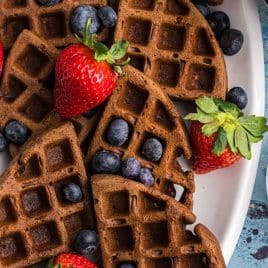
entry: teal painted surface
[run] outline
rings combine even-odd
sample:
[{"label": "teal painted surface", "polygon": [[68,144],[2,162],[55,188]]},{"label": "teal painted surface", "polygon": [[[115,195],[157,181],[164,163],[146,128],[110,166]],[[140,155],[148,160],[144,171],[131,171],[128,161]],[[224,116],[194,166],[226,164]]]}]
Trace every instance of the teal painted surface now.
[{"label": "teal painted surface", "polygon": [[[266,184],[265,180],[268,161],[268,135],[266,135],[262,145],[262,150],[252,199],[244,227],[237,246],[229,265],[228,268],[268,268],[268,200],[266,190]],[[265,57],[266,76],[266,99],[265,101],[266,105],[265,110],[267,119],[268,117],[268,6],[265,6],[262,0],[258,0],[257,2],[259,10],[262,27]]]}]

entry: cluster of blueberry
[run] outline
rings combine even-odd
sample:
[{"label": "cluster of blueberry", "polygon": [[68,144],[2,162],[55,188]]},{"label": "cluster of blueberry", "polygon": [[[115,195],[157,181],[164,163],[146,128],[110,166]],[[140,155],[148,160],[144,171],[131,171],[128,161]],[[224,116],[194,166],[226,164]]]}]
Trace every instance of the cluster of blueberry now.
[{"label": "cluster of blueberry", "polygon": [[[92,172],[95,173],[116,174],[121,172],[121,175],[125,177],[130,179],[134,179],[138,180],[147,186],[153,186],[155,179],[150,169],[142,167],[140,162],[134,157],[127,158],[121,162],[120,158],[117,154],[107,151],[103,150],[96,153],[93,158],[91,164]],[[106,139],[108,143],[114,146],[121,146],[125,144],[129,138],[130,132],[130,128],[128,122],[122,119],[114,119],[110,124],[107,131],[106,135]],[[147,138],[143,144],[141,149],[141,153],[144,158],[152,162],[158,162],[161,158],[163,154],[163,146],[161,142],[156,138]]]},{"label": "cluster of blueberry", "polygon": [[5,127],[2,134],[1,132],[0,135],[0,152],[2,152],[6,150],[9,142],[11,142],[17,145],[20,145],[24,143],[27,139],[29,135],[29,132],[26,126],[19,122],[15,120],[11,120],[13,121],[8,122]]},{"label": "cluster of blueberry", "polygon": [[194,0],[193,2],[198,9],[206,18],[212,29],[215,35],[224,54],[230,56],[237,54],[243,46],[244,38],[242,32],[239,30],[230,28],[230,20],[228,16],[225,12],[220,11],[212,12],[211,11],[208,5],[200,0]]}]

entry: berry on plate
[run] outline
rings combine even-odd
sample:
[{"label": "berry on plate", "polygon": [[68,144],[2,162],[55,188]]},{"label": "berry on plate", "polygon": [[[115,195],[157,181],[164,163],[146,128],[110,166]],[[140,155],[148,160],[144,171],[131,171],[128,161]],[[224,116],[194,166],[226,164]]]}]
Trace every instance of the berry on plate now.
[{"label": "berry on plate", "polygon": [[116,119],[112,121],[109,126],[106,137],[107,137],[107,141],[112,145],[117,146],[121,146],[126,143],[127,140],[129,135],[129,127],[128,122],[122,119]]},{"label": "berry on plate", "polygon": [[161,143],[158,139],[154,138],[148,138],[144,143],[142,147],[142,153],[145,157],[147,160],[155,162],[159,161],[162,156],[163,152],[163,147]]},{"label": "berry on plate", "polygon": [[251,159],[251,143],[256,143],[263,139],[264,132],[268,131],[268,127],[266,124],[266,118],[253,115],[244,117],[242,112],[235,104],[215,98],[204,97],[196,100],[197,108],[197,112],[188,114],[185,119],[192,120],[191,131],[191,140],[193,152],[193,171],[200,174],[205,173],[221,168],[227,167],[235,163],[243,157],[248,160]]},{"label": "berry on plate", "polygon": [[89,30],[91,26],[91,18],[89,18],[86,23],[83,38],[77,37],[80,40],[81,44],[70,45],[61,52],[57,60],[55,70],[55,88],[54,92],[55,108],[60,116],[67,118],[82,114],[96,107],[107,99],[115,88],[118,74],[122,73],[121,67],[129,63],[130,59],[128,58],[125,62],[119,61],[125,57],[128,47],[128,42],[123,40],[112,45],[110,49],[102,43],[96,41],[96,34],[89,35]]},{"label": "berry on plate", "polygon": [[212,13],[207,17],[207,20],[211,27],[216,37],[219,38],[224,30],[226,30],[230,28],[230,20],[228,16],[225,12],[221,11],[216,11]]},{"label": "berry on plate", "polygon": [[88,255],[96,251],[99,246],[99,238],[96,232],[95,231],[87,230],[83,230],[79,232],[75,239],[74,244],[74,248],[77,253],[84,255]]},{"label": "berry on plate", "polygon": [[52,259],[51,259],[47,267],[50,268],[97,268],[97,266],[85,257],[81,256],[77,254],[69,253],[63,253]]},{"label": "berry on plate", "polygon": [[18,145],[25,143],[28,137],[28,130],[26,126],[20,122],[14,120],[9,122],[8,122],[6,126],[5,125],[4,134],[5,136],[9,141],[14,143]]},{"label": "berry on plate", "polygon": [[8,143],[7,140],[1,132],[0,134],[0,152],[2,152],[6,150],[7,148]]},{"label": "berry on plate", "polygon": [[225,55],[230,56],[237,54],[241,49],[243,45],[244,41],[244,38],[242,32],[238,30],[234,29],[227,29],[221,34],[220,41],[220,46],[222,50]]},{"label": "berry on plate", "polygon": [[201,2],[203,1],[197,0],[192,1],[193,3],[203,16],[206,17],[210,14],[210,9],[208,5],[208,4]]},{"label": "berry on plate", "polygon": [[64,200],[75,203],[81,201],[83,197],[82,191],[79,185],[76,184],[72,182],[70,182],[65,185],[64,185],[62,189],[62,193]]},{"label": "berry on plate", "polygon": [[153,186],[154,182],[154,178],[151,171],[147,168],[142,168],[140,171],[139,178],[141,182],[145,185],[150,187]]},{"label": "berry on plate", "polygon": [[0,78],[1,76],[4,63],[4,51],[2,43],[0,41]]},{"label": "berry on plate", "polygon": [[98,11],[98,15],[104,26],[110,28],[115,26],[117,21],[117,15],[113,8],[109,6],[103,6],[105,7],[100,7]]},{"label": "berry on plate", "polygon": [[234,87],[227,93],[227,97],[228,101],[229,101],[237,105],[241,110],[245,108],[247,106],[248,100],[247,94],[243,88],[239,87]]},{"label": "berry on plate", "polygon": [[141,164],[140,163],[136,158],[132,157],[127,159],[122,162],[122,175],[127,178],[134,179],[138,177],[140,173],[141,168]]}]

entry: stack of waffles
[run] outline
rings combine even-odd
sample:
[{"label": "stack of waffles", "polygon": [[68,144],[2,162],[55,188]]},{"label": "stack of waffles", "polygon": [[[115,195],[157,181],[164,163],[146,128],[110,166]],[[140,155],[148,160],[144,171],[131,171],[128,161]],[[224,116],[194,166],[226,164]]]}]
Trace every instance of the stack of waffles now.
[{"label": "stack of waffles", "polygon": [[[51,7],[42,7],[33,0],[1,0],[0,5],[0,38],[8,55],[1,82],[0,113],[0,126],[2,130],[8,121],[15,120],[22,122],[29,130],[29,140],[21,147],[10,144],[10,151],[13,158],[0,180],[0,267],[32,267],[36,264],[60,253],[71,251],[74,238],[80,230],[95,229],[99,233],[103,267],[118,267],[125,262],[132,263],[135,267],[184,268],[206,267],[219,268],[225,267],[218,241],[204,225],[197,225],[194,233],[187,230],[187,225],[196,222],[192,212],[195,187],[193,172],[184,170],[181,164],[182,158],[190,159],[192,154],[186,128],[171,99],[193,100],[204,95],[225,98],[227,83],[225,66],[222,54],[208,25],[190,1],[160,0],[151,1],[123,0],[110,2],[118,9],[118,22],[115,32],[115,39],[127,38],[130,42],[129,54],[133,65],[125,68],[126,76],[118,79],[118,85],[103,110],[89,118],[81,116],[68,121],[59,117],[54,110],[53,103],[54,69],[55,61],[62,48],[76,41],[70,29],[70,17],[73,9],[82,4],[101,6],[109,4],[107,0],[63,0]],[[142,166],[150,169],[155,179],[154,185],[149,188],[139,183],[117,175],[93,174],[90,165],[93,156],[100,150],[112,151],[123,160],[132,156],[140,161]],[[116,118],[122,118],[128,122],[132,133],[127,143],[119,147],[111,146],[104,137],[111,121]],[[165,150],[159,162],[150,162],[141,155],[141,147],[145,140],[156,136]],[[82,187],[83,199],[77,203],[65,203],[60,194],[61,186],[72,181]],[[98,36],[100,40],[109,42],[114,33],[104,27]]]}]

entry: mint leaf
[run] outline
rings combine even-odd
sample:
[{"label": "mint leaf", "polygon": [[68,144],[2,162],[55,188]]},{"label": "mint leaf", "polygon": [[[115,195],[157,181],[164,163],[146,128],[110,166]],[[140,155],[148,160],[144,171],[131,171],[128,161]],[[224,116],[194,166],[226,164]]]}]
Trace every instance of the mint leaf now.
[{"label": "mint leaf", "polygon": [[237,129],[233,126],[229,125],[225,125],[224,129],[226,134],[228,144],[230,148],[233,153],[237,153],[237,150],[235,146],[235,129]]},{"label": "mint leaf", "polygon": [[249,132],[254,136],[257,137],[262,136],[267,130],[268,132],[268,127],[266,124],[267,121],[265,117],[258,117],[254,115],[251,115],[251,116],[244,118],[240,118],[239,121],[242,126]]},{"label": "mint leaf", "polygon": [[196,100],[196,103],[198,107],[199,108],[204,112],[208,114],[212,114],[217,112],[219,111],[218,107],[215,103],[213,99],[214,98],[205,97],[203,97]]},{"label": "mint leaf", "polygon": [[128,41],[124,40],[121,41],[116,43],[112,45],[112,46],[109,51],[109,52],[113,57],[114,60],[118,60],[123,58],[126,54],[128,49],[129,44]]},{"label": "mint leaf", "polygon": [[237,118],[243,116],[243,114],[239,108],[234,104],[220,99],[214,99],[214,101],[218,106],[221,111],[228,113],[230,113]]},{"label": "mint leaf", "polygon": [[217,132],[220,126],[218,123],[219,122],[212,122],[207,124],[206,124],[202,126],[202,133],[206,136],[210,136],[216,132]]},{"label": "mint leaf", "polygon": [[220,126],[218,133],[217,138],[216,138],[214,143],[213,146],[213,152],[218,156],[220,156],[226,147],[227,143],[227,137],[225,131]]},{"label": "mint leaf", "polygon": [[235,145],[238,149],[241,154],[245,159],[250,160],[251,158],[250,145],[247,134],[245,130],[242,129],[244,128],[238,127],[235,132]]}]

